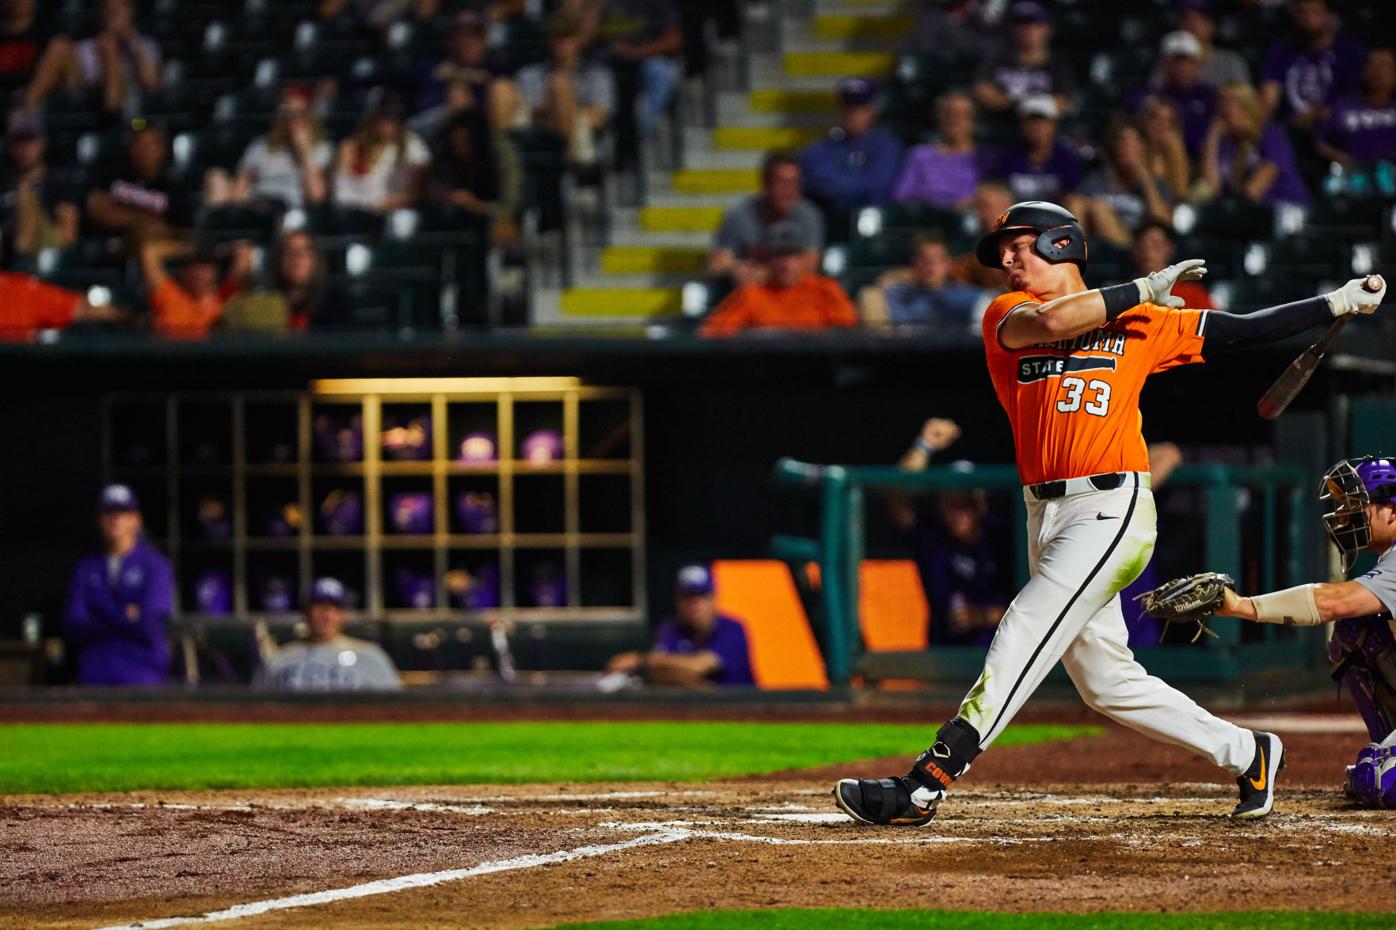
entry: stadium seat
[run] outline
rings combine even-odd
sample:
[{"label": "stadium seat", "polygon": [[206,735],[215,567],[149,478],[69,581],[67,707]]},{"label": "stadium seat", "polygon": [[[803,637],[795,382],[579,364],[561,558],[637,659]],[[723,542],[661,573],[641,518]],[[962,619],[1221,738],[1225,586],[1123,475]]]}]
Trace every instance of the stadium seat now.
[{"label": "stadium seat", "polygon": [[1309,210],[1307,224],[1308,229],[1317,234],[1342,237],[1351,241],[1370,237],[1374,229],[1391,230],[1388,221],[1392,207],[1376,197],[1324,196],[1315,199]]},{"label": "stadium seat", "polygon": [[204,239],[215,242],[227,242],[239,240],[247,240],[265,245],[271,243],[276,225],[277,215],[274,211],[234,205],[229,205],[206,210],[199,223],[199,231]]},{"label": "stadium seat", "polygon": [[1236,198],[1225,197],[1214,200],[1199,208],[1195,230],[1197,233],[1226,238],[1247,240],[1268,239],[1274,232],[1274,208],[1268,204],[1262,204]]}]

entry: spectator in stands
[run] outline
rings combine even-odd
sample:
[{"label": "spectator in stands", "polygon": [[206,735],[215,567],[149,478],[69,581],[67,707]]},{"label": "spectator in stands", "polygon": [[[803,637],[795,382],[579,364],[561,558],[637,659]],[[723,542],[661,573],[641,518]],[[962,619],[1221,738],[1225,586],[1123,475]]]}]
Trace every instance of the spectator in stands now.
[{"label": "spectator in stands", "polygon": [[1320,125],[1327,116],[1329,106],[1337,99],[1357,92],[1366,51],[1358,40],[1340,32],[1340,20],[1326,0],[1292,0],[1291,11],[1298,36],[1272,45],[1265,58],[1261,91],[1265,119],[1277,119],[1298,128],[1310,130]]},{"label": "spectator in stands", "polygon": [[99,499],[99,525],[103,542],[103,551],[79,559],[71,584],[65,616],[65,636],[76,657],[79,684],[97,686],[164,685],[170,660],[166,626],[173,609],[174,581],[169,562],[143,539],[141,509],[135,492],[127,485],[113,484],[104,488]]},{"label": "spectator in stands", "polygon": [[590,40],[600,41],[616,77],[618,94],[616,118],[618,160],[622,169],[634,165],[640,136],[650,134],[672,102],[681,77],[680,57],[683,47],[680,12],[676,0],[606,0],[583,5],[584,35]]},{"label": "spectator in stands", "polygon": [[333,184],[334,202],[341,206],[382,213],[415,206],[421,199],[431,158],[428,148],[417,134],[407,129],[403,121],[404,111],[400,96],[389,90],[379,89],[355,134],[340,144]]},{"label": "spectator in stands", "polygon": [[[979,232],[984,233],[993,228],[997,218],[1016,201],[1012,193],[1004,184],[997,181],[986,181],[977,186],[973,197],[972,208],[976,218]],[[955,257],[951,272],[952,280],[973,285],[993,295],[1006,291],[1006,281],[1002,270],[984,267],[972,250]]]},{"label": "spectator in stands", "polygon": [[970,94],[952,90],[942,95],[936,103],[938,133],[935,142],[916,146],[908,153],[893,191],[893,199],[899,202],[921,202],[950,209],[967,210],[971,205],[977,185],[992,171],[988,152],[975,143],[975,108]]},{"label": "spectator in stands", "polygon": [[1278,124],[1266,121],[1263,104],[1250,85],[1231,85],[1222,89],[1216,118],[1207,136],[1201,166],[1205,185],[1209,191],[1266,203],[1307,203],[1309,194],[1299,173],[1293,149],[1285,132]]},{"label": "spectator in stands", "polygon": [[1122,247],[1130,245],[1132,231],[1149,219],[1167,223],[1171,219],[1174,191],[1147,169],[1144,139],[1132,123],[1117,122],[1105,131],[1103,164],[1082,181],[1076,213],[1086,225],[1089,234]]},{"label": "spectator in stands", "polygon": [[503,131],[512,128],[521,114],[518,89],[506,75],[506,64],[490,52],[487,40],[489,22],[485,16],[473,9],[458,13],[453,22],[445,58],[428,66],[420,77],[414,107],[413,130],[429,136],[435,135],[450,117],[460,110],[477,109],[486,113],[493,129]]},{"label": "spectator in stands", "polygon": [[9,105],[16,96],[28,86],[36,70],[37,64],[52,34],[47,19],[37,14],[35,0],[0,0],[0,104]]},{"label": "spectator in stands", "polygon": [[1135,93],[1135,108],[1150,98],[1163,98],[1175,106],[1179,115],[1183,139],[1190,157],[1196,158],[1200,153],[1208,129],[1215,115],[1218,91],[1214,85],[1205,82],[1201,79],[1203,47],[1192,33],[1180,30],[1167,34],[1162,41],[1160,51],[1160,78]]},{"label": "spectator in stands", "polygon": [[87,222],[99,232],[125,235],[136,244],[146,240],[178,237],[193,224],[193,203],[186,189],[168,169],[169,148],[165,131],[159,124],[136,119],[133,123],[126,163],[105,170],[99,167],[89,185],[85,200]]},{"label": "spectator in stands", "polygon": [[[987,499],[980,489],[939,494],[928,502],[930,506],[918,507],[906,493],[888,491],[887,500],[892,524],[910,539],[930,607],[929,643],[933,646],[965,644],[987,644],[1012,597],[1003,527],[988,512]],[[949,419],[930,418],[898,464],[905,471],[923,471],[929,464],[932,456],[954,443],[961,433],[957,424]]]},{"label": "spectator in stands", "polygon": [[270,279],[268,286],[252,290],[241,290],[225,303],[220,326],[226,330],[255,330],[280,333],[346,329],[352,325],[349,294],[330,281],[324,260],[312,235],[302,229],[287,233],[276,243],[269,261]]},{"label": "spectator in stands", "polygon": [[1004,152],[997,169],[1000,178],[1007,184],[1016,201],[1043,200],[1059,202],[1077,190],[1082,178],[1082,162],[1075,149],[1057,137],[1058,104],[1052,96],[1039,95],[1026,98],[1019,106],[1021,140],[1018,147]]},{"label": "spectator in stands", "polygon": [[0,253],[10,265],[18,259],[27,265],[42,249],[69,246],[77,239],[80,216],[76,193],[48,168],[45,160],[46,140],[43,123],[38,114],[23,109],[10,112],[6,127],[6,160],[0,173]]},{"label": "spectator in stands", "polygon": [[767,267],[757,259],[756,253],[770,226],[777,223],[791,222],[799,229],[809,271],[817,268],[825,237],[824,222],[818,209],[801,195],[801,169],[798,157],[789,152],[773,152],[764,157],[761,169],[762,189],[759,194],[745,198],[727,210],[716,233],[708,263],[709,288],[724,294],[734,286],[763,280]]},{"label": "spectator in stands", "polygon": [[282,646],[263,656],[263,662],[254,677],[254,687],[293,691],[316,691],[401,690],[401,684],[396,667],[386,652],[377,644],[345,636],[343,630],[347,620],[347,593],[343,584],[335,578],[323,577],[315,581],[305,613],[307,632],[303,641]]},{"label": "spectator in stands", "polygon": [[102,0],[102,29],[95,37],[75,41],[65,35],[55,36],[49,43],[35,68],[34,76],[23,96],[24,107],[37,109],[51,93],[83,91],[100,94],[101,108],[108,113],[127,112],[137,104],[140,94],[153,91],[161,85],[161,54],[157,42],[136,32],[132,0]]},{"label": "spectator in stands", "polygon": [[712,685],[754,686],[747,633],[741,620],[718,613],[715,601],[715,588],[710,570],[703,565],[688,565],[678,572],[675,592],[676,606],[675,615],[660,625],[653,647],[649,651],[624,653],[611,658],[606,667],[607,674],[637,675],[652,684],[697,687]]},{"label": "spectator in stands", "polygon": [[235,177],[230,178],[224,169],[211,169],[205,177],[204,202],[207,207],[246,203],[273,208],[297,208],[322,202],[327,194],[326,174],[334,158],[334,150],[313,110],[313,92],[300,84],[283,88],[269,133],[252,141],[239,161]]},{"label": "spectator in stands", "polygon": [[1393,163],[1396,159],[1396,55],[1389,47],[1369,51],[1359,94],[1337,99],[1319,135],[1318,150],[1322,157],[1341,166],[1347,178],[1347,188],[1357,190],[1376,188],[1387,197],[1396,193],[1392,186]]},{"label": "spectator in stands", "polygon": [[1050,45],[1052,30],[1050,13],[1043,5],[1032,0],[1021,0],[1010,7],[1007,18],[1012,27],[1012,47],[984,60],[976,77],[975,96],[980,106],[993,114],[1012,115],[1027,98],[1048,95],[1054,97],[1059,113],[1069,110],[1075,90],[1075,81],[1068,63],[1052,56]]},{"label": "spectator in stands", "polygon": [[874,285],[863,288],[859,295],[858,307],[864,326],[879,328],[907,326],[928,327],[955,332],[973,332],[991,296],[981,289],[951,280],[952,259],[944,239],[937,233],[925,233],[917,237],[909,267],[884,273]]},{"label": "spectator in stands", "polygon": [[812,143],[802,152],[801,163],[804,195],[827,210],[841,212],[864,206],[884,204],[889,198],[901,166],[903,146],[895,136],[875,126],[878,115],[876,103],[878,87],[868,79],[855,77],[840,80],[835,88],[839,104],[838,123],[825,138]]},{"label": "spectator in stands", "polygon": [[946,2],[924,2],[920,4],[911,36],[904,43],[901,50],[904,55],[925,55],[940,59],[948,57],[974,59],[982,59],[996,51],[990,28],[981,18],[978,0],[946,0]]},{"label": "spectator in stands", "polygon": [[33,340],[42,330],[62,330],[73,324],[91,322],[120,322],[126,319],[126,313],[100,300],[95,294],[91,297],[44,282],[28,274],[0,272],[0,342],[24,342]]},{"label": "spectator in stands", "polygon": [[1176,106],[1164,97],[1150,96],[1144,99],[1139,107],[1137,123],[1145,146],[1145,165],[1157,184],[1167,186],[1179,200],[1187,197],[1191,192],[1193,168],[1183,137]]},{"label": "spectator in stands", "polygon": [[536,64],[523,68],[517,76],[520,93],[530,112],[534,124],[550,131],[565,141],[569,162],[580,165],[590,165],[596,161],[597,136],[609,122],[615,110],[616,94],[613,76],[605,66],[582,58],[582,23],[578,14],[566,9],[559,9],[548,20],[548,32],[551,61],[548,65]]},{"label": "spectator in stands", "polygon": [[[1176,247],[1172,228],[1166,223],[1150,219],[1145,221],[1134,231],[1131,255],[1136,274],[1143,276],[1159,271],[1173,263]],[[1216,309],[1210,294],[1201,282],[1185,281],[1175,285],[1171,293],[1185,301],[1185,306],[1191,309],[1207,310]]]},{"label": "spectator in stands", "polygon": [[505,246],[517,244],[519,236],[517,218],[521,200],[521,180],[518,166],[511,147],[496,148],[495,136],[481,115],[466,110],[455,116],[445,129],[432,165],[432,200],[439,203],[448,203],[479,219],[482,227],[490,231],[495,244]]},{"label": "spectator in stands", "polygon": [[[235,248],[230,269],[222,275],[222,260],[214,253],[177,240],[147,241],[140,250],[140,263],[142,276],[149,295],[153,332],[159,336],[184,339],[206,337],[220,321],[224,304],[239,290],[251,267],[251,247],[244,244]],[[177,259],[177,272],[173,277],[166,272],[165,261]]]},{"label": "spectator in stands", "polygon": [[[1179,12],[1177,30],[1192,34],[1200,44],[1201,81],[1215,89],[1233,83],[1251,83],[1250,70],[1245,58],[1235,50],[1217,47],[1214,43],[1217,24],[1211,0],[1183,0],[1178,4]],[[1155,69],[1150,83],[1157,87],[1163,80],[1164,64],[1162,60]]]},{"label": "spectator in stands", "polygon": [[847,296],[835,280],[813,273],[807,254],[807,240],[804,232],[795,222],[787,221],[769,225],[759,253],[766,270],[758,282],[743,284],[721,301],[702,326],[701,333],[707,336],[730,336],[749,329],[808,330],[857,326],[857,315]]}]

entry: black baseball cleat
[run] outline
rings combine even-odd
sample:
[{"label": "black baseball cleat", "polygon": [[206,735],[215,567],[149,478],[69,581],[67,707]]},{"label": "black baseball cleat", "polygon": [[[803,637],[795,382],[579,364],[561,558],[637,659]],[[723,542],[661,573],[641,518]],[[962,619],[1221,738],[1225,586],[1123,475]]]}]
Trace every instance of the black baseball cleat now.
[{"label": "black baseball cleat", "polygon": [[841,779],[834,788],[833,795],[837,805],[842,811],[858,822],[871,825],[919,826],[927,824],[934,818],[939,797],[927,807],[921,807],[912,801],[911,794],[918,786],[903,777],[880,779]]},{"label": "black baseball cleat", "polygon": [[1230,816],[1239,819],[1259,819],[1269,814],[1273,806],[1275,781],[1278,773],[1285,765],[1283,744],[1276,735],[1255,730],[1256,754],[1250,766],[1237,780],[1241,798]]}]

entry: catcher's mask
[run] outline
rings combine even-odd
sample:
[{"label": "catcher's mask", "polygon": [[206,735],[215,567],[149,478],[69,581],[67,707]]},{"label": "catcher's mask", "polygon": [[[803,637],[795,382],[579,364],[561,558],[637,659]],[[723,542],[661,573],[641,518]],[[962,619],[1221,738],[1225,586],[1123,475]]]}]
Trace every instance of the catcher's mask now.
[{"label": "catcher's mask", "polygon": [[1344,572],[1349,570],[1357,554],[1371,544],[1371,527],[1367,509],[1368,504],[1391,502],[1396,495],[1396,464],[1391,459],[1368,456],[1360,459],[1346,459],[1332,466],[1323,477],[1319,494],[1319,500],[1333,508],[1322,517],[1326,533],[1342,555]]}]

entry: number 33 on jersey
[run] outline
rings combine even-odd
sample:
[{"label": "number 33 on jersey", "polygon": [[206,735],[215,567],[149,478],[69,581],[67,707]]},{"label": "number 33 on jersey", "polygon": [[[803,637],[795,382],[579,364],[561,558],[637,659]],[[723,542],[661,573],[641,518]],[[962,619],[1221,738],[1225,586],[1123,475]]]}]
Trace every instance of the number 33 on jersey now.
[{"label": "number 33 on jersey", "polygon": [[1149,471],[1138,403],[1143,384],[1151,373],[1201,361],[1206,311],[1175,310],[1148,303],[1140,304],[1097,329],[1067,341],[1009,350],[997,338],[1003,321],[1014,312],[1035,307],[1043,301],[1028,292],[1019,291],[1001,295],[990,305],[983,318],[983,333],[989,372],[997,395],[1012,424],[1021,481],[1028,484],[1108,472]]}]

